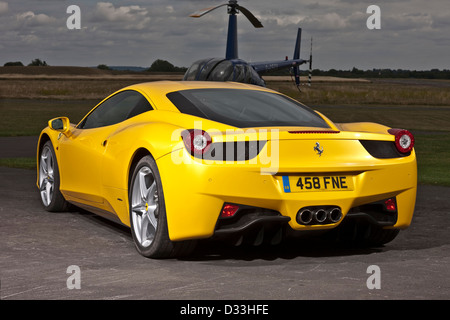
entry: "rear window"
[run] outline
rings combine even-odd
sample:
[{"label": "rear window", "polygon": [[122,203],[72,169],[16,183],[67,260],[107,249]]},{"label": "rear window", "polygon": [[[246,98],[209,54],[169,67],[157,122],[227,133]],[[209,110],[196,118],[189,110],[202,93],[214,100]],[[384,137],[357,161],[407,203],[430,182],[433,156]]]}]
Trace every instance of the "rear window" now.
[{"label": "rear window", "polygon": [[170,101],[178,108],[180,112],[241,128],[255,127],[282,126],[304,126],[324,128],[329,128],[326,122],[312,110],[291,99],[279,94],[261,91],[251,90],[227,89],[196,89],[173,92],[166,94]]}]

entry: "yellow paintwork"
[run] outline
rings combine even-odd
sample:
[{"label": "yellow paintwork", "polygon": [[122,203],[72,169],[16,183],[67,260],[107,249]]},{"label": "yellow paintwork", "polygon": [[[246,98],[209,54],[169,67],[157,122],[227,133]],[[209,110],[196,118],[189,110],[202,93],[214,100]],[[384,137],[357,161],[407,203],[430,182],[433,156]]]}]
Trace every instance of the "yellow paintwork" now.
[{"label": "yellow paintwork", "polygon": [[[392,159],[377,159],[370,156],[358,140],[379,140],[394,141],[394,136],[387,133],[388,127],[371,123],[351,123],[335,124],[321,114],[333,131],[341,131],[334,134],[292,134],[287,131],[318,129],[301,127],[289,128],[254,128],[250,133],[216,122],[181,114],[165,95],[170,92],[198,88],[234,88],[244,90],[274,91],[264,88],[245,84],[209,82],[171,82],[163,81],[133,85],[122,90],[136,90],[146,97],[154,109],[115,125],[92,129],[78,129],[73,125],[62,133],[45,127],[40,136],[39,149],[46,139],[50,139],[54,147],[60,171],[60,189],[66,200],[85,207],[95,212],[112,214],[125,225],[130,226],[129,214],[128,189],[131,164],[138,150],[145,150],[153,156],[159,169],[165,198],[169,236],[173,240],[212,237],[219,213],[225,201],[271,209],[291,218],[289,225],[296,230],[304,230],[333,228],[338,224],[304,226],[296,222],[295,216],[300,207],[316,205],[335,205],[341,207],[344,216],[352,207],[396,196],[398,209],[398,220],[394,228],[404,229],[410,225],[414,210],[417,182],[416,156],[413,150],[410,156]],[[202,129],[210,132],[213,142],[249,140],[266,140],[266,144],[257,158],[252,160],[220,163],[193,158],[184,147],[180,134],[181,130],[197,128],[200,122]],[[328,191],[283,193],[282,175],[306,175],[339,174],[352,177],[353,191]],[[326,150],[320,158],[312,148],[317,141]],[[348,158],[349,151],[353,157]]]}]

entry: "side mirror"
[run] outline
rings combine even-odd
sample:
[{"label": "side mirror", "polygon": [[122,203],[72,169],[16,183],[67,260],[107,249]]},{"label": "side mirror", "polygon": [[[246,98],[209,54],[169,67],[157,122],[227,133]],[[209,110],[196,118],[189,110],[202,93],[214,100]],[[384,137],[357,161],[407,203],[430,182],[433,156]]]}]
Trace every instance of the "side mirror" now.
[{"label": "side mirror", "polygon": [[49,120],[48,125],[51,129],[59,132],[64,133],[68,132],[70,128],[70,122],[68,118],[66,117],[58,117],[60,118],[56,118]]}]

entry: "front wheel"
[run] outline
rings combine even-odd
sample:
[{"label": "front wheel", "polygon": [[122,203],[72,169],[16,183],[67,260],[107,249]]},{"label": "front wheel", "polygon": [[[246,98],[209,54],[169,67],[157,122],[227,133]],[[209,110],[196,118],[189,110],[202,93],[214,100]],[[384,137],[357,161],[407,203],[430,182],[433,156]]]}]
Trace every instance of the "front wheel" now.
[{"label": "front wheel", "polygon": [[66,211],[68,207],[68,204],[64,198],[60,191],[60,178],[58,164],[51,141],[47,141],[43,146],[40,153],[38,167],[39,165],[39,186],[41,201],[45,209],[51,212]]},{"label": "front wheel", "polygon": [[174,242],[169,239],[164,197],[161,181],[158,169],[154,160],[151,156],[145,156],[137,164],[133,172],[129,191],[130,215],[131,230],[134,242],[137,250],[141,255],[151,258],[168,258],[187,254],[191,252],[195,244],[193,241],[184,241]]}]

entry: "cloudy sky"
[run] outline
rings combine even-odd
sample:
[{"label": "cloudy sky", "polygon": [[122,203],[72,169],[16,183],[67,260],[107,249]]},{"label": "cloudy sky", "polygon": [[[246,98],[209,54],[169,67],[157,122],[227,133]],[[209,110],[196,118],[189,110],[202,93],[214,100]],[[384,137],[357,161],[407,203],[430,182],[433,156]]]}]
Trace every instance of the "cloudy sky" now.
[{"label": "cloudy sky", "polygon": [[[224,57],[228,17],[224,6],[199,19],[189,18],[190,14],[200,9],[222,3],[227,0],[121,0],[117,1],[75,0],[0,0],[0,66],[9,61],[21,61],[25,64],[38,57],[51,65],[95,66],[99,64],[114,66],[139,66],[148,67],[155,59],[165,59],[178,66],[188,66],[195,60],[208,57]],[[303,27],[302,57],[309,58],[309,37],[314,39],[314,68],[325,70],[333,68],[346,70],[355,67],[362,69],[383,68],[426,70],[433,68],[450,69],[450,0],[265,0],[239,0],[240,4],[251,10],[261,21],[265,28],[255,29],[241,13],[238,17],[239,37],[239,57],[248,61],[262,61],[292,57],[297,27]],[[369,5],[378,5],[381,10],[381,30],[369,30],[365,24],[370,15],[366,11]],[[69,5],[78,5],[81,10],[81,30],[68,30],[66,23],[70,15],[66,12]]]}]

